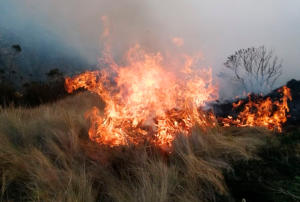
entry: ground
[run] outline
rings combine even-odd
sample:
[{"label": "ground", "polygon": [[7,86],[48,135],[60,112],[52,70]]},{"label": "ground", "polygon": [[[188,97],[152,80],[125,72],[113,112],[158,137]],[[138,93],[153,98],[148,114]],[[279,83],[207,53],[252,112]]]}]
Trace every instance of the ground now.
[{"label": "ground", "polygon": [[217,126],[211,129],[204,129],[196,125],[189,136],[178,134],[174,142],[170,153],[151,144],[146,142],[142,145],[112,147],[100,145],[88,139],[89,121],[85,120],[83,115],[85,111],[95,106],[103,109],[104,103],[94,94],[86,92],[72,96],[58,102],[29,109],[21,108],[0,109],[0,169],[1,201],[231,201],[279,201],[300,201],[300,173],[300,131],[295,128],[282,133],[271,132],[263,128],[250,127],[246,128],[224,128]]}]

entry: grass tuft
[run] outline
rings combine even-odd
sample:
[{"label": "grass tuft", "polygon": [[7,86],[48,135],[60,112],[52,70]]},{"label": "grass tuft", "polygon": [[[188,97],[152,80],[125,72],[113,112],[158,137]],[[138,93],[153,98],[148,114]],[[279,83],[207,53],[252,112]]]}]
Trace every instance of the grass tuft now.
[{"label": "grass tuft", "polygon": [[[104,105],[95,94],[83,93],[76,96],[70,97],[53,104],[40,106],[32,109],[16,108],[1,109],[0,114],[0,180],[1,190],[0,201],[114,201],[136,201],[140,202],[153,201],[201,201],[205,202],[216,201],[234,201],[233,197],[239,198],[239,194],[232,191],[233,183],[237,175],[244,175],[245,165],[254,162],[260,162],[265,158],[264,153],[282,157],[282,161],[290,162],[290,157],[285,152],[298,151],[297,155],[299,156],[299,143],[296,135],[291,135],[290,139],[279,139],[263,128],[232,128],[224,129],[219,127],[204,130],[198,126],[194,127],[189,137],[179,133],[173,143],[173,149],[169,152],[156,147],[150,144],[113,147],[113,148],[92,142],[88,138],[89,122],[84,119],[83,115],[85,111],[95,106],[103,109]],[[291,190],[298,189],[298,184],[291,184],[291,188],[283,189],[281,184],[273,185],[270,189],[295,198],[299,197]],[[284,144],[293,145],[293,148],[286,146],[287,150],[275,151]],[[244,165],[243,170],[239,170],[241,165]],[[296,183],[298,178],[295,176]]]}]

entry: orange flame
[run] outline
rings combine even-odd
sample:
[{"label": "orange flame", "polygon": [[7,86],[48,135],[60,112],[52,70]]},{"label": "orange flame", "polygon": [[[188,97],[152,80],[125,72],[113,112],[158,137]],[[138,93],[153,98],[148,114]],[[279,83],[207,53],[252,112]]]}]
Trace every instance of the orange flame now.
[{"label": "orange flame", "polygon": [[[109,68],[98,71],[89,71],[65,80],[65,88],[70,93],[79,88],[84,88],[99,95],[106,104],[103,112],[96,107],[85,113],[85,118],[90,120],[89,138],[93,141],[112,146],[134,144],[138,144],[148,141],[164,148],[170,148],[176,133],[191,134],[191,128],[197,124],[204,129],[217,125],[214,115],[201,109],[205,104],[218,98],[218,87],[212,82],[212,69],[196,69],[197,61],[203,57],[201,52],[195,56],[183,55],[179,57],[165,57],[160,53],[147,53],[138,45],[133,46],[125,53],[122,61],[117,63],[112,57],[110,45],[105,44],[105,50],[98,62]],[[239,114],[239,119],[235,120],[231,117],[223,119],[224,126],[229,126],[233,124],[239,126],[265,126],[272,130],[276,128],[281,131],[281,123],[286,122],[285,110],[288,110],[287,100],[291,98],[290,90],[286,86],[279,91],[284,93],[283,103],[276,102],[272,103],[270,99],[256,103],[251,101],[245,105],[246,109]],[[103,16],[104,32],[100,38],[101,40],[109,36],[108,22],[107,18]],[[241,105],[242,100],[232,106],[235,108]],[[253,106],[257,111],[252,112]],[[272,109],[276,106],[277,110]]]},{"label": "orange flame", "polygon": [[[286,114],[289,110],[287,102],[289,98],[291,101],[292,99],[291,93],[289,87],[284,86],[277,92],[282,92],[283,96],[281,99],[282,100],[281,104],[279,101],[272,102],[269,96],[266,100],[259,99],[252,101],[249,93],[249,98],[249,102],[245,105],[245,109],[238,115],[238,119],[234,120],[232,117],[224,118],[222,122],[226,128],[231,125],[242,126],[240,127],[247,126],[262,126],[266,127],[271,130],[277,130],[282,133],[282,124],[287,121]],[[237,104],[233,103],[233,109],[238,107],[244,102],[240,100]]]},{"label": "orange flame", "polygon": [[183,38],[175,37],[173,39],[172,37],[172,41],[176,46],[180,47],[183,46],[185,42]]},{"label": "orange flame", "polygon": [[[76,89],[83,87],[98,94],[106,103],[104,111],[104,115],[101,115],[100,110],[95,107],[84,115],[91,120],[92,126],[89,131],[90,139],[103,144],[108,144],[112,146],[126,144],[139,143],[145,140],[149,140],[164,147],[170,145],[177,132],[189,134],[192,127],[197,123],[204,126],[213,126],[215,123],[214,117],[198,109],[206,104],[206,102],[214,100],[218,98],[217,87],[212,84],[212,69],[194,70],[189,66],[190,71],[186,72],[179,76],[171,72],[166,71],[161,64],[163,58],[160,53],[154,54],[146,54],[137,44],[127,52],[125,56],[125,66],[118,66],[113,61],[113,73],[117,73],[113,83],[107,70],[90,72],[86,72],[73,78],[66,78],[65,82],[66,88],[69,93]],[[186,63],[182,64],[184,70],[186,67]],[[109,54],[107,56],[111,58]]]},{"label": "orange flame", "polygon": [[[125,53],[123,61],[118,64],[114,61],[110,53],[110,47],[106,45],[106,49],[99,61],[109,67],[108,69],[99,71],[89,71],[71,78],[66,78],[65,83],[66,90],[70,93],[79,88],[85,88],[92,92],[96,93],[105,101],[106,105],[103,113],[96,107],[85,113],[85,117],[91,121],[91,127],[89,131],[89,135],[90,139],[101,144],[106,144],[112,146],[130,144],[138,144],[148,140],[164,148],[168,148],[175,137],[175,134],[180,132],[185,134],[189,134],[193,126],[197,123],[202,126],[209,127],[213,127],[216,123],[214,116],[200,109],[207,102],[212,101],[218,98],[218,87],[212,83],[212,68],[200,70],[195,68],[199,55],[194,57],[183,55],[181,61],[174,57],[169,61],[165,62],[161,53],[151,54],[146,53],[139,45],[135,45]],[[103,17],[105,28],[104,33],[101,37],[106,37],[109,32],[107,27],[108,23],[107,18]],[[174,71],[166,71],[171,67],[175,70],[179,70],[180,75]],[[171,64],[168,68],[164,64]]]}]

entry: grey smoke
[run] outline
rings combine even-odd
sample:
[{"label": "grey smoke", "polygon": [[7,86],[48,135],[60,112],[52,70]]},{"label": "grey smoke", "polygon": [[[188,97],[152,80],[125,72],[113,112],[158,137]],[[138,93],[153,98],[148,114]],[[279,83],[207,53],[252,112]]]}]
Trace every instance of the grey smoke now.
[{"label": "grey smoke", "polygon": [[[283,61],[283,74],[275,86],[283,85],[292,78],[299,79],[300,61],[299,53],[300,47],[300,25],[300,2],[296,0],[283,1],[279,0],[255,0],[251,1],[231,0],[224,1],[216,0],[162,0],[53,0],[49,1],[33,0],[0,0],[0,29],[2,24],[16,34],[25,36],[26,43],[53,45],[48,41],[59,41],[55,46],[60,45],[72,54],[78,54],[86,60],[88,65],[95,65],[100,52],[99,47],[99,37],[103,30],[101,19],[103,15],[107,16],[113,26],[115,54],[117,58],[131,45],[137,42],[151,51],[160,51],[171,48],[169,40],[171,36],[185,38],[184,51],[191,54],[201,50],[206,59],[202,66],[212,66],[215,78],[229,55],[242,48],[265,46],[269,48],[274,48],[276,53]],[[223,97],[232,96],[234,87],[227,86],[220,80],[221,86],[220,95]],[[39,31],[35,34],[34,30]]]}]

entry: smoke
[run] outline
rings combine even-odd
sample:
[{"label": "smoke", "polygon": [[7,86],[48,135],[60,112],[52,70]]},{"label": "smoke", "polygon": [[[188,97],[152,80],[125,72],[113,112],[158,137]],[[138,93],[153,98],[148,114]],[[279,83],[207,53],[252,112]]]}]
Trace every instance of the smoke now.
[{"label": "smoke", "polygon": [[[265,46],[275,49],[275,53],[283,60],[283,74],[276,84],[278,86],[293,78],[300,79],[293,72],[300,68],[299,50],[300,44],[298,37],[300,33],[300,29],[297,25],[300,20],[300,2],[294,0],[286,2],[280,0],[256,1],[244,1],[232,0],[226,1],[166,0],[84,0],[53,0],[49,1],[31,0],[0,1],[0,25],[5,27],[21,38],[20,45],[24,42],[37,45],[42,44],[52,51],[60,52],[76,57],[81,57],[87,61],[87,65],[97,65],[97,58],[101,52],[101,45],[99,49],[99,37],[103,31],[101,17],[105,15],[109,20],[113,34],[114,57],[118,58],[133,44],[138,43],[149,51],[175,51],[179,49],[187,54],[195,54],[202,50],[205,59],[201,67],[212,67],[215,76],[219,73],[228,56],[242,48]],[[221,97],[232,96],[234,87],[228,88],[225,82],[221,81]],[[174,46],[172,38],[184,38],[184,46]]]}]

